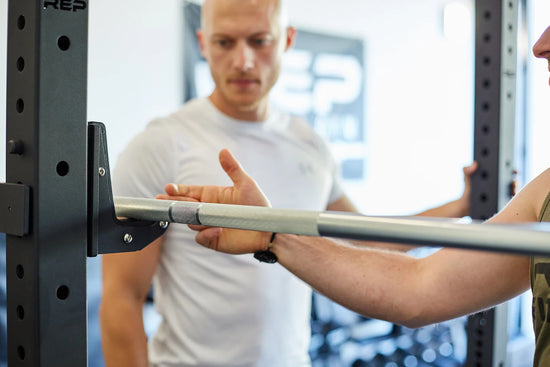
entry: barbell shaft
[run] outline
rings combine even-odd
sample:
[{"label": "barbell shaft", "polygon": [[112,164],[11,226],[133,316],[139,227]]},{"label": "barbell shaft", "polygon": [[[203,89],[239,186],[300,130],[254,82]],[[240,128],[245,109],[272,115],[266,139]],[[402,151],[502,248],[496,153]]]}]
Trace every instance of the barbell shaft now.
[{"label": "barbell shaft", "polygon": [[453,219],[409,217],[381,217],[339,212],[321,212],[249,206],[121,197],[115,197],[116,216],[151,221],[163,221],[219,227],[314,236],[334,237],[370,241],[378,241],[429,246],[451,247],[532,255],[550,256],[550,223],[494,224],[477,222],[465,223]]}]

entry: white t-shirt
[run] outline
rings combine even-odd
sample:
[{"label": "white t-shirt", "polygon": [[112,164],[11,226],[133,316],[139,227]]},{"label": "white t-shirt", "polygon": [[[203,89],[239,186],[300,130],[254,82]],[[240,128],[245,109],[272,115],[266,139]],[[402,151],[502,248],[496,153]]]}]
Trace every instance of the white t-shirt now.
[{"label": "white t-shirt", "polygon": [[[163,319],[149,346],[150,366],[221,366],[294,367],[310,365],[309,356],[311,291],[308,286],[279,265],[260,263],[249,254],[235,256],[215,252],[198,245],[194,240],[195,233],[183,224],[171,224],[166,234],[153,282],[155,305]],[[172,182],[188,184],[231,186],[231,182],[219,165],[218,154],[221,149],[228,148],[257,182],[275,208],[324,211],[329,203],[342,197],[338,168],[326,143],[302,120],[274,110],[265,122],[247,122],[235,120],[219,112],[208,99],[196,99],[187,103],[178,111],[164,118],[153,121],[132,141],[119,158],[113,178],[114,195],[151,198],[164,191],[164,185]]]}]

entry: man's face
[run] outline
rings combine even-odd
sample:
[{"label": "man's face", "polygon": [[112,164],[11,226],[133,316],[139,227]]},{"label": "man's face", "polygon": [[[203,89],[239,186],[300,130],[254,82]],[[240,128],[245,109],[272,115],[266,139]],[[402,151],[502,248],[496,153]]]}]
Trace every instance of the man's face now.
[{"label": "man's face", "polygon": [[212,76],[216,85],[213,95],[217,102],[241,111],[248,111],[256,109],[262,102],[266,103],[269,92],[275,83],[280,73],[282,54],[287,47],[287,31],[281,29],[277,4],[277,0],[211,0],[203,9],[203,28],[198,34],[201,51],[209,64]]}]

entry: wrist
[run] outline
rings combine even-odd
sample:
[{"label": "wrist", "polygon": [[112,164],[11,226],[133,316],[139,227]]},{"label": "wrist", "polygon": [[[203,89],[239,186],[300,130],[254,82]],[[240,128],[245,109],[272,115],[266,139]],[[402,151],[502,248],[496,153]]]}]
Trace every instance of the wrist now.
[{"label": "wrist", "polygon": [[470,199],[469,195],[464,197],[464,195],[457,200],[458,210],[457,208],[458,213],[457,217],[462,217],[471,215],[470,214]]},{"label": "wrist", "polygon": [[273,246],[273,243],[277,234],[278,233],[274,232],[270,235],[270,237],[269,241],[265,250],[261,250],[257,251],[254,253],[254,257],[261,262],[271,263],[275,263],[279,260],[278,259],[274,252],[271,251]]}]

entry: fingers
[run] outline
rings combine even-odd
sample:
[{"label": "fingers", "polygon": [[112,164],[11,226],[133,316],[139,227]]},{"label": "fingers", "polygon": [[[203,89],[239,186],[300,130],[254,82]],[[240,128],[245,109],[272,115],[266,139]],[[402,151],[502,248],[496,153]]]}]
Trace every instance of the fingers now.
[{"label": "fingers", "polygon": [[[165,186],[165,191],[168,195],[175,196],[179,195],[180,193],[179,186],[178,184],[170,183]],[[184,189],[183,191],[185,191]]]},{"label": "fingers", "polygon": [[170,195],[160,194],[155,197],[155,198],[161,200],[173,200],[180,201],[193,202],[197,202],[200,201],[196,199],[191,197],[183,196],[178,196]]},{"label": "fingers", "polygon": [[[165,192],[170,196],[183,196],[195,199],[197,201],[207,201],[206,197],[211,200],[217,201],[222,192],[220,190],[223,188],[212,186],[189,185],[170,183],[165,186]],[[246,173],[240,164],[229,151],[228,149],[223,149],[219,155],[219,160],[222,167],[232,181],[235,187],[239,187],[244,183],[254,183],[254,180],[249,176]]]},{"label": "fingers", "polygon": [[188,224],[188,227],[193,230],[196,231],[201,231],[211,227],[207,226],[199,225]]},{"label": "fingers", "polygon": [[477,170],[478,166],[478,165],[477,161],[473,161],[471,165],[464,167],[463,168],[464,175],[469,177],[470,176]]},{"label": "fingers", "polygon": [[164,199],[171,200],[178,199],[174,197],[185,197],[185,201],[200,201],[205,186],[192,186],[181,184],[170,183],[165,186],[165,191],[167,195],[160,195],[156,197],[159,198],[159,196],[163,196]]}]

